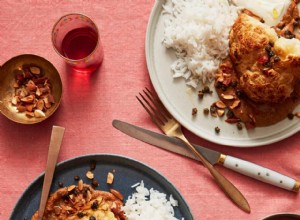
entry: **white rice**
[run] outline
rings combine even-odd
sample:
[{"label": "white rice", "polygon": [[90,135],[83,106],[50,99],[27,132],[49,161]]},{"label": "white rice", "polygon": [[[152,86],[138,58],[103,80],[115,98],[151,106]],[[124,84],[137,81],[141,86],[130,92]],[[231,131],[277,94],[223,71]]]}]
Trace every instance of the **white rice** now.
[{"label": "white rice", "polygon": [[174,208],[172,207],[178,206],[178,202],[170,195],[169,199],[167,199],[167,195],[151,188],[150,190],[145,187],[143,181],[140,183],[136,184],[133,186],[136,190],[127,200],[125,204],[122,208],[128,220],[179,220],[174,217]]},{"label": "white rice", "polygon": [[183,77],[186,79],[186,84],[195,88],[201,83],[206,83],[213,80],[221,60],[227,57],[229,50],[229,32],[234,22],[238,15],[238,8],[228,3],[228,0],[167,0],[164,6],[163,15],[166,17],[165,24],[163,44],[168,48],[173,48],[176,52],[177,60],[171,66],[174,78]]}]

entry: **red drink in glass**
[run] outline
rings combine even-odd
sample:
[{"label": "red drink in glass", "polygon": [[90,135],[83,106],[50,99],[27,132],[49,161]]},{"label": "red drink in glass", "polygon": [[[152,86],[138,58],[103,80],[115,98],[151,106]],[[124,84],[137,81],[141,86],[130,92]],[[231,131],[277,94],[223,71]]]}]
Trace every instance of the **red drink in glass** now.
[{"label": "red drink in glass", "polygon": [[52,40],[54,48],[60,56],[62,56],[67,63],[77,72],[86,73],[90,73],[97,69],[102,62],[103,58],[103,51],[98,30],[97,26],[94,23],[91,19],[84,15],[78,14],[71,14],[61,17],[55,25],[52,32]]},{"label": "red drink in glass", "polygon": [[98,39],[97,33],[92,29],[88,27],[83,27],[85,28],[78,28],[71,31],[67,33],[62,42],[61,49],[65,57],[75,60],[83,59],[93,52],[93,51],[96,47]]}]

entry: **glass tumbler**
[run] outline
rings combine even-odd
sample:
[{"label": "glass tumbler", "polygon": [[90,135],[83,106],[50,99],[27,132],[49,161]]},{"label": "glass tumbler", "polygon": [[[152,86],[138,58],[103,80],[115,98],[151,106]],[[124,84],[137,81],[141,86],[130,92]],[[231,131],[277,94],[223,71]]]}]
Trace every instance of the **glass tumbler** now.
[{"label": "glass tumbler", "polygon": [[70,66],[74,71],[82,73],[91,73],[95,71],[101,64],[103,60],[103,48],[101,43],[99,31],[96,25],[88,16],[81,14],[73,13],[62,16],[55,24],[52,31],[52,43],[55,50]]}]

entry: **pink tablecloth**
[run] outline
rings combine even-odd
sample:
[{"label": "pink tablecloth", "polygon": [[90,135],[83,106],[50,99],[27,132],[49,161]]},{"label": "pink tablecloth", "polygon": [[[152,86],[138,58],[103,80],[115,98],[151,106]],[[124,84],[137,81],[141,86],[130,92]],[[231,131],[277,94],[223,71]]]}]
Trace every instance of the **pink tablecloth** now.
[{"label": "pink tablecloth", "polygon": [[[252,210],[251,214],[246,214],[231,203],[218,188],[204,167],[191,160],[163,151],[124,135],[112,127],[111,123],[113,119],[120,119],[157,131],[158,130],[136,100],[135,96],[146,86],[152,88],[147,69],[144,49],[146,28],[150,12],[155,0],[93,0],[62,1],[52,0],[32,1],[28,0],[16,1],[2,0],[0,6],[0,64],[18,54],[31,53],[43,56],[55,65],[61,75],[64,88],[63,100],[59,109],[50,119],[39,124],[27,126],[12,122],[1,115],[0,120],[0,184],[0,219],[8,219],[13,208],[18,199],[26,188],[45,168],[51,129],[53,125],[59,125],[66,128],[65,136],[59,157],[59,161],[85,154],[98,153],[108,153],[124,155],[140,161],[152,167],[160,172],[173,183],[182,194],[190,207],[195,219],[251,219],[255,220],[274,213],[283,212],[300,212],[299,203],[299,195],[259,182],[222,168],[218,169],[241,190],[250,203]],[[71,12],[80,12],[92,17],[99,27],[104,48],[105,57],[101,69],[95,74],[90,77],[78,77],[69,73],[64,63],[52,48],[50,37],[52,26],[61,15]],[[300,133],[278,143],[267,146],[246,149],[221,146],[211,143],[186,132],[192,141],[206,146],[271,168],[300,180],[300,168],[299,164],[300,148]]]}]

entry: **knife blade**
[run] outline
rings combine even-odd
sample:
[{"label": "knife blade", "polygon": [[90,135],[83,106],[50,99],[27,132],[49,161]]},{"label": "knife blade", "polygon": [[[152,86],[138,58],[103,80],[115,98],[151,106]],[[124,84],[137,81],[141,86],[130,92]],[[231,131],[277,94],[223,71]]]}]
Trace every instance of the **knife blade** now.
[{"label": "knife blade", "polygon": [[[198,151],[202,153],[205,158],[213,165],[221,165],[227,168],[239,173],[255,179],[287,190],[295,192],[299,192],[300,186],[300,182],[294,179],[284,175],[272,170],[248,161],[244,160],[228,155],[223,154],[217,151],[209,149],[199,145],[193,144]],[[195,160],[200,161],[194,155],[193,153],[189,151],[181,141],[175,138],[171,137],[142,128],[119,120],[113,120],[112,124],[115,128],[128,135],[144,142],[155,146],[171,152],[176,153]]]}]

